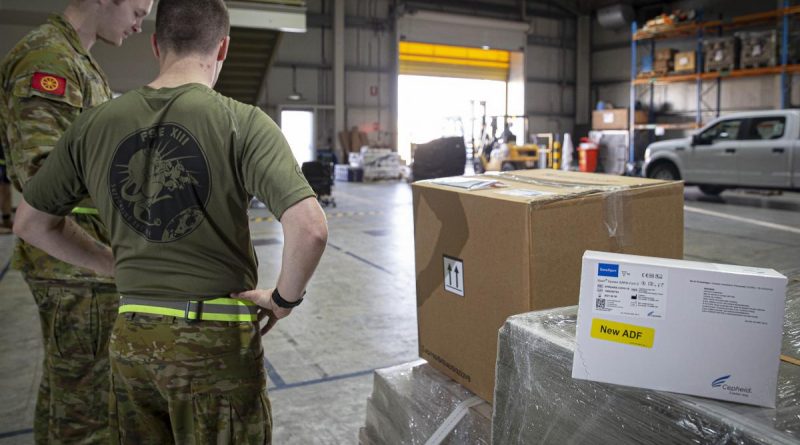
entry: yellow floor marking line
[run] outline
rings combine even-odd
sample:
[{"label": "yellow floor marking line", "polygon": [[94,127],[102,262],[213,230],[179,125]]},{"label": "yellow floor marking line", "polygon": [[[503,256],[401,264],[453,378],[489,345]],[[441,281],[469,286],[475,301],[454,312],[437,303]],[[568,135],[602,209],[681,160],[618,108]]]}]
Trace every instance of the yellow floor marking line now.
[{"label": "yellow floor marking line", "polygon": [[[381,211],[359,211],[357,212],[326,212],[327,219],[357,216],[379,216],[385,213]],[[267,217],[253,217],[249,220],[256,223],[265,222],[275,222],[276,220],[272,215]]]}]

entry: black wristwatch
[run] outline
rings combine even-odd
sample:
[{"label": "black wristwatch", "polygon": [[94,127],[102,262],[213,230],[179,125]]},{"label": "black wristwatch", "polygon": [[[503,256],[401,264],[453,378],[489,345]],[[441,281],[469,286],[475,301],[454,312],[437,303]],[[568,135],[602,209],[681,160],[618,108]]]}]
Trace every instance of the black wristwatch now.
[{"label": "black wristwatch", "polygon": [[302,292],[301,298],[296,301],[292,302],[287,301],[282,297],[278,291],[277,286],[272,293],[272,299],[275,304],[279,307],[287,309],[291,309],[301,304],[303,300],[303,296],[305,295],[305,291]]}]

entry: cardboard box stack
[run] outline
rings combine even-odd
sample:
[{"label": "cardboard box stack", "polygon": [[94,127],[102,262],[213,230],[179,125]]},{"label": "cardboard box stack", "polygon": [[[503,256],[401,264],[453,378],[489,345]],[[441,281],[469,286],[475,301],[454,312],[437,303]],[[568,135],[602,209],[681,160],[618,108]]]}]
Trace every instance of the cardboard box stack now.
[{"label": "cardboard box stack", "polygon": [[673,71],[674,63],[674,56],[677,50],[670,48],[663,48],[655,51],[655,60],[653,64],[653,73],[656,75],[665,75]]},{"label": "cardboard box stack", "polygon": [[364,132],[359,130],[359,128],[354,126],[350,131],[342,131],[338,134],[340,143],[347,153],[355,152],[359,152],[362,147],[369,145],[367,134]]},{"label": "cardboard box stack", "polygon": [[[658,391],[570,378],[575,362],[577,306],[562,308],[518,315],[509,318],[500,331],[492,438],[495,444],[520,443],[660,443],[667,444],[690,443],[797,444],[800,440],[800,398],[800,366],[784,361],[780,363],[778,375],[776,409],[734,403],[663,391]],[[786,311],[783,323],[782,354],[800,358],[800,280],[791,279],[786,297]],[[722,345],[744,364],[757,368],[762,364],[738,353],[740,344],[732,341]],[[675,365],[701,363],[713,366],[713,360],[703,357],[694,359],[675,359]],[[702,335],[686,336],[686,341],[705,341],[707,336],[715,334],[715,328],[708,328]],[[647,360],[627,364],[633,370],[646,374]],[[731,374],[726,383],[720,383],[716,389],[724,390],[723,385],[737,386],[733,381],[737,376]],[[712,389],[716,377],[702,383]],[[616,358],[609,356],[606,361],[612,363]]]},{"label": "cardboard box stack", "polygon": [[417,305],[420,356],[437,369],[490,402],[493,392],[498,330],[508,316],[528,311],[576,304],[578,300],[581,257],[586,249],[593,249],[677,258],[683,256],[683,183],[627,177],[546,170],[527,170],[498,175],[449,178],[413,183]]}]

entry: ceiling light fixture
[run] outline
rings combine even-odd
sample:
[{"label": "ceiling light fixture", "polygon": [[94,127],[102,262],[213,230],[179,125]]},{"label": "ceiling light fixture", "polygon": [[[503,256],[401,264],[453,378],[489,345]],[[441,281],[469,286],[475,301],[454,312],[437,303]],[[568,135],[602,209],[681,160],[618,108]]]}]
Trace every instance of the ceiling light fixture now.
[{"label": "ceiling light fixture", "polygon": [[304,99],[301,93],[297,92],[296,79],[296,66],[292,64],[292,93],[287,96],[287,100],[295,102],[303,101]]}]

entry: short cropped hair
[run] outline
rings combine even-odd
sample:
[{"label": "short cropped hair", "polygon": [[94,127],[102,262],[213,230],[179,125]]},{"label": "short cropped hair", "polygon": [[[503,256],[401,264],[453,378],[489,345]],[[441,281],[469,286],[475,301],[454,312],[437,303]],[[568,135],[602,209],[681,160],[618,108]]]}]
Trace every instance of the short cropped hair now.
[{"label": "short cropped hair", "polygon": [[199,54],[206,54],[214,50],[221,40],[229,34],[230,25],[228,12],[223,0],[160,0],[157,7],[156,20],[156,36],[159,46],[163,51],[172,52],[178,55]]}]

